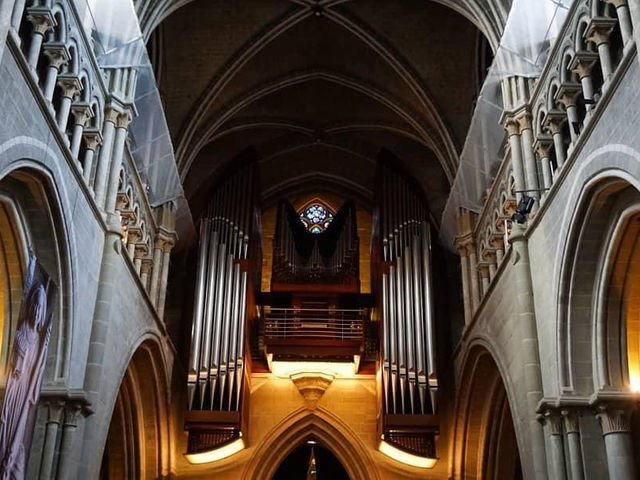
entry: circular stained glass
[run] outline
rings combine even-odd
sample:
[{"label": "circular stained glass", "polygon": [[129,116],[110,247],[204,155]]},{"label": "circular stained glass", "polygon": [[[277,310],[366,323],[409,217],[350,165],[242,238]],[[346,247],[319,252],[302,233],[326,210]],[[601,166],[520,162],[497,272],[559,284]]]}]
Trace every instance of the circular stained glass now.
[{"label": "circular stained glass", "polygon": [[309,206],[303,211],[300,214],[300,220],[311,233],[320,233],[328,227],[333,218],[333,214],[326,209],[323,205],[317,203]]}]

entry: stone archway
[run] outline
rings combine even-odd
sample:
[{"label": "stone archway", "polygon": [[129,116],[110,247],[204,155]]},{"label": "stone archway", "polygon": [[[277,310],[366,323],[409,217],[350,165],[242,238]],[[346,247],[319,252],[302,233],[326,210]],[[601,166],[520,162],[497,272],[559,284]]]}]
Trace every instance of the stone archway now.
[{"label": "stone archway", "polygon": [[134,478],[147,479],[164,478],[169,472],[169,445],[167,391],[166,373],[163,360],[157,343],[152,340],[146,340],[138,348],[133,356],[125,373],[114,406],[101,469],[101,478],[112,480]]},{"label": "stone archway", "polygon": [[279,466],[289,453],[308,438],[313,437],[329,448],[344,467],[352,480],[376,480],[380,478],[374,462],[364,445],[344,422],[320,406],[312,411],[301,407],[282,421],[261,441],[242,476],[243,480],[270,480]]},{"label": "stone archway", "polygon": [[477,345],[470,348],[461,376],[465,381],[458,393],[452,478],[477,479],[500,479],[507,478],[522,479],[522,473],[516,436],[507,394],[500,372],[490,352],[484,347]]}]

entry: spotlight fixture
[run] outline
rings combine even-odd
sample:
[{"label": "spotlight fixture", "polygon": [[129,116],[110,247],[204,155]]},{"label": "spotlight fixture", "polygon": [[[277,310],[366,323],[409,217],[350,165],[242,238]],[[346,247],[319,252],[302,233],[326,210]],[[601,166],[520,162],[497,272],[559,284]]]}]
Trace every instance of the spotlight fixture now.
[{"label": "spotlight fixture", "polygon": [[511,220],[517,223],[522,224],[526,223],[526,216],[531,212],[535,199],[532,197],[530,197],[523,193],[521,198],[516,208],[516,212],[512,215]]}]

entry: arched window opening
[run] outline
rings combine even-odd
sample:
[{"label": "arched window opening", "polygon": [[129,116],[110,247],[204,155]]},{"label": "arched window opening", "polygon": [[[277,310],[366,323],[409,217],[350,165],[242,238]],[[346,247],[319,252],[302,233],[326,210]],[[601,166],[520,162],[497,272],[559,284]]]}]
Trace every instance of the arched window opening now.
[{"label": "arched window opening", "polygon": [[300,220],[308,231],[315,234],[321,233],[328,228],[334,217],[334,213],[325,205],[319,202],[314,202],[306,206],[299,212]]}]

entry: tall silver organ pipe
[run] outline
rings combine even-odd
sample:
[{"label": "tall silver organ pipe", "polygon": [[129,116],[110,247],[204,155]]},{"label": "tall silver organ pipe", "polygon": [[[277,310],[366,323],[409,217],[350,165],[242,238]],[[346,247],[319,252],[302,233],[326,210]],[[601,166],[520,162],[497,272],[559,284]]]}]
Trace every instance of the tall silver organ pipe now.
[{"label": "tall silver organ pipe", "polygon": [[243,389],[244,349],[244,334],[247,312],[249,244],[254,233],[254,220],[257,183],[255,164],[249,164],[227,178],[212,196],[206,214],[201,222],[189,364],[188,385],[189,410],[205,410],[234,411],[239,409]]},{"label": "tall silver organ pipe", "polygon": [[381,286],[382,340],[381,354],[384,408],[387,414],[435,414],[438,384],[435,349],[435,321],[433,313],[433,294],[429,213],[422,193],[411,181],[388,162],[380,161],[378,175],[378,191],[380,210],[378,224],[381,248],[382,272]]}]

